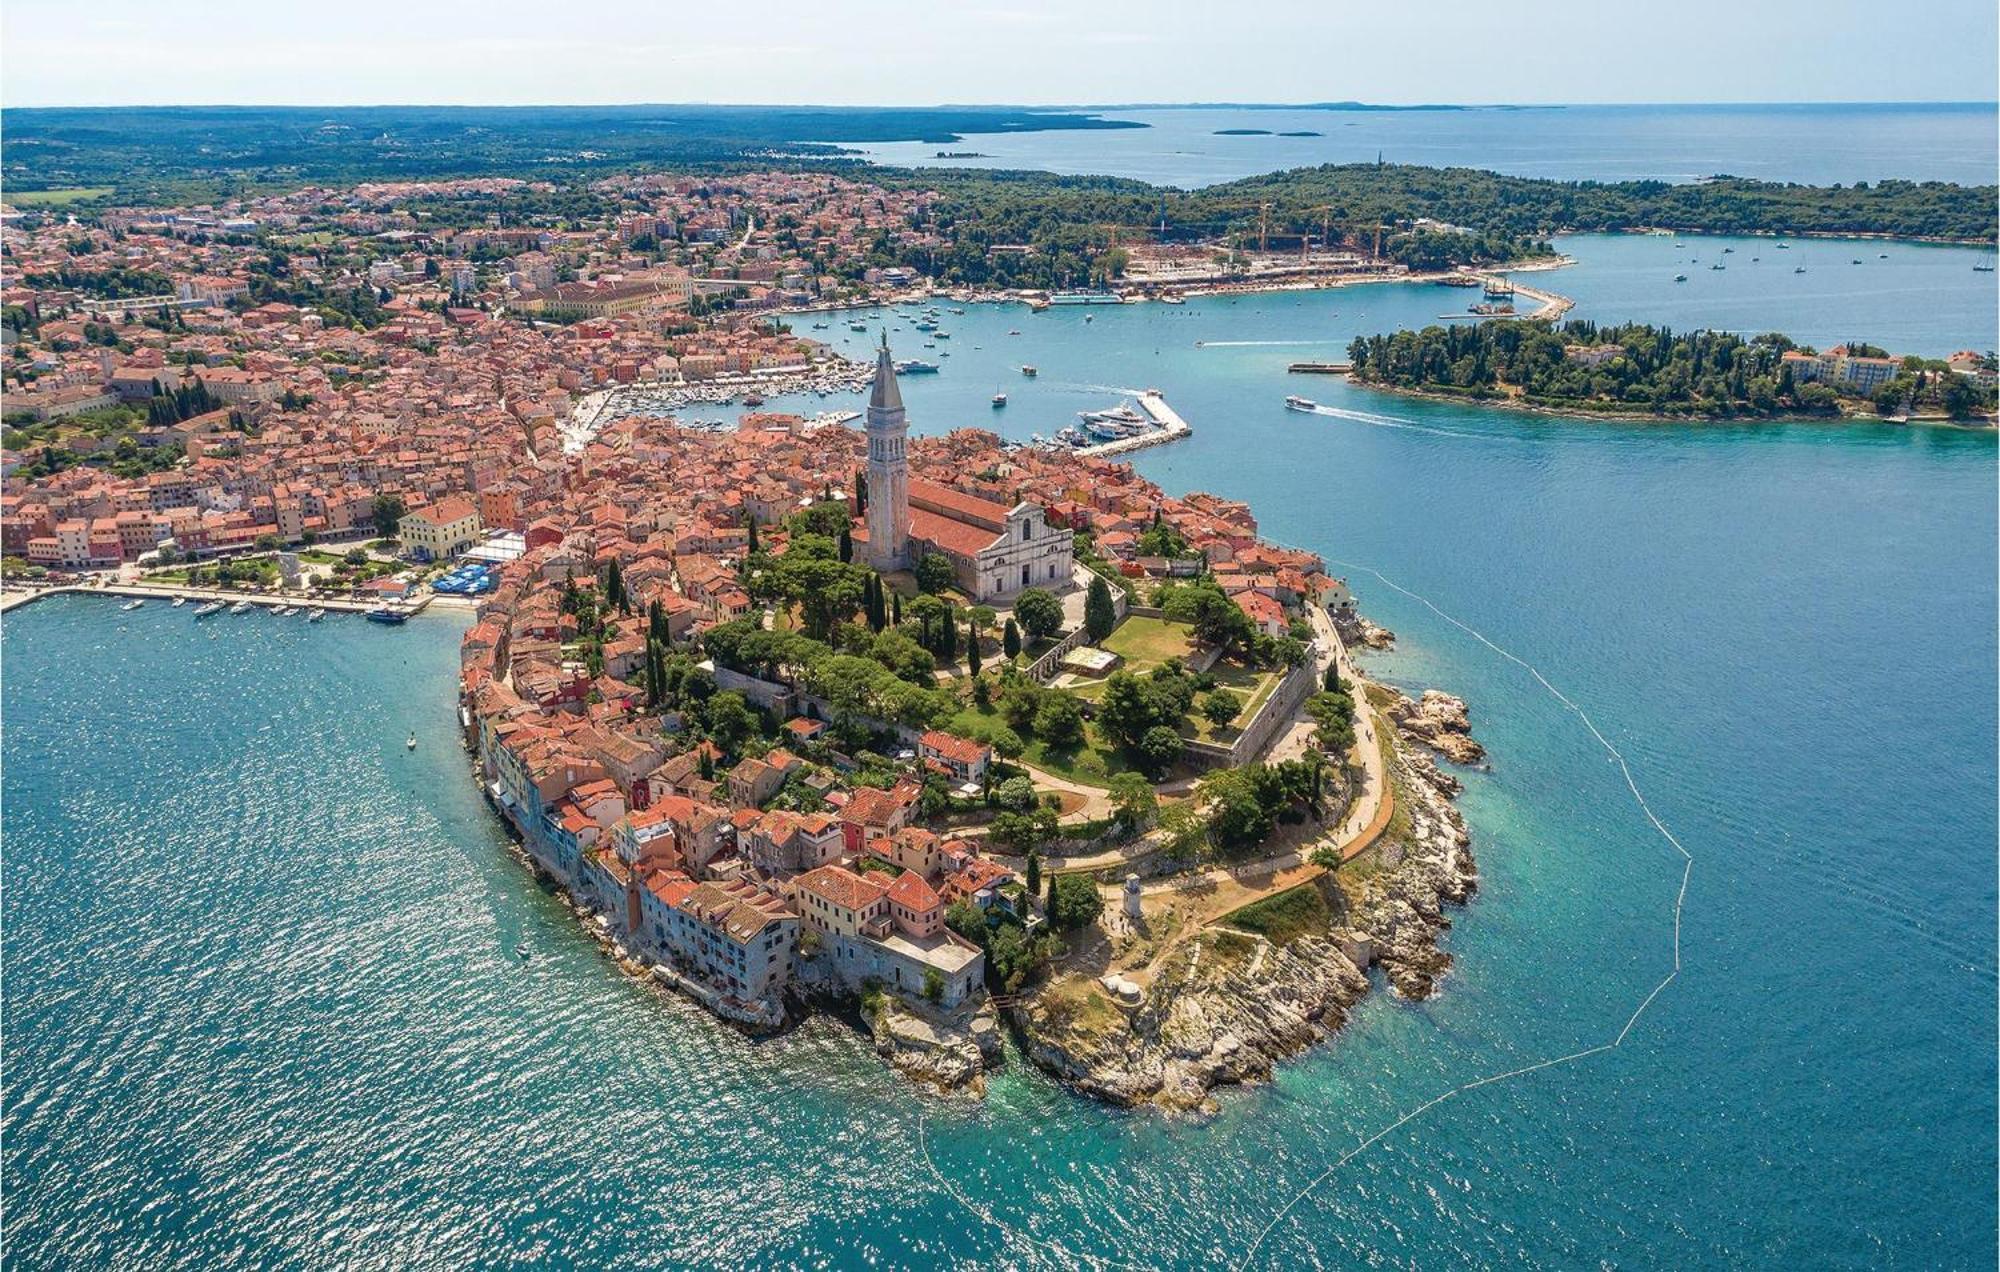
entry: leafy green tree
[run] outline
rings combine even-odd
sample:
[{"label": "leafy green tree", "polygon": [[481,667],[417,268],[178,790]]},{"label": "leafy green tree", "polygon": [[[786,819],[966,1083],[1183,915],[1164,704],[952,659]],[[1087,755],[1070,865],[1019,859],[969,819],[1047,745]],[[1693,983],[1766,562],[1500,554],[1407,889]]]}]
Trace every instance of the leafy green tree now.
[{"label": "leafy green tree", "polygon": [[1205,696],[1201,703],[1201,711],[1212,727],[1219,730],[1228,726],[1235,718],[1241,706],[1240,700],[1226,690],[1218,688]]},{"label": "leafy green tree", "polygon": [[1054,876],[1051,883],[1048,910],[1051,923],[1061,930],[1074,930],[1093,924],[1103,912],[1103,901],[1093,878],[1084,872]]},{"label": "leafy green tree", "polygon": [[706,703],[705,712],[708,735],[725,754],[736,755],[744,743],[758,732],[759,717],[748,705],[742,694],[735,691],[724,691],[718,693]]},{"label": "leafy green tree", "polygon": [[1071,695],[1057,691],[1043,693],[1034,716],[1034,731],[1051,751],[1060,752],[1073,751],[1082,745],[1085,739],[1084,720],[1080,706]]},{"label": "leafy green tree", "polygon": [[1165,725],[1156,725],[1146,730],[1137,744],[1136,751],[1139,759],[1147,771],[1154,774],[1164,774],[1178,758],[1183,748],[1182,740],[1175,730]]},{"label": "leafy green tree", "polygon": [[1063,619],[1062,605],[1056,597],[1045,589],[1032,587],[1021,592],[1015,600],[1012,612],[1030,641],[1048,638],[1060,630]]},{"label": "leafy green tree", "polygon": [[941,554],[933,552],[924,554],[916,563],[914,575],[921,591],[932,594],[941,593],[953,586],[956,576],[949,559]]},{"label": "leafy green tree", "polygon": [[1109,795],[1118,820],[1129,830],[1138,830],[1156,815],[1158,807],[1157,796],[1153,786],[1141,774],[1127,772],[1116,775],[1110,780]]},{"label": "leafy green tree", "polygon": [[396,538],[400,521],[407,511],[405,502],[399,494],[389,493],[378,493],[373,499],[371,507],[371,518],[376,528],[378,536],[384,538]]}]

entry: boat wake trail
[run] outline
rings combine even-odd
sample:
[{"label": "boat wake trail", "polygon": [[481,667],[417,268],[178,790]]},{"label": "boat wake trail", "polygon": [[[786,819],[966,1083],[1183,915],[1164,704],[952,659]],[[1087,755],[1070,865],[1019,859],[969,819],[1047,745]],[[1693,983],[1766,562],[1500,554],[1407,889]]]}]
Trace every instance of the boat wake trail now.
[{"label": "boat wake trail", "polygon": [[1508,435],[1448,429],[1426,425],[1404,418],[1317,404],[1312,409],[1312,413],[1367,424],[1375,427],[1399,429],[1437,435],[1487,441],[1517,441],[1521,438]]},{"label": "boat wake trail", "polygon": [[1643,998],[1616,1034],[1607,1042],[1461,1083],[1423,1102],[1340,1155],[1331,1165],[1300,1189],[1268,1222],[1233,1266],[1241,1272],[1271,1233],[1307,1197],[1352,1160],[1395,1131],[1456,1096],[1469,1091],[1571,1063],[1621,1047],[1642,1015],[1678,976],[1682,966],[1681,941],[1682,915],[1694,858],[1654,812],[1637,783],[1623,754],[1604,736],[1587,712],[1550,682],[1540,670],[1421,595],[1402,586],[1371,567],[1327,558],[1332,564],[1369,574],[1393,590],[1416,601],[1494,652],[1525,670],[1557,701],[1572,713],[1617,765],[1634,801],[1652,828],[1683,858],[1683,873],[1673,907],[1673,956],[1671,969]]}]

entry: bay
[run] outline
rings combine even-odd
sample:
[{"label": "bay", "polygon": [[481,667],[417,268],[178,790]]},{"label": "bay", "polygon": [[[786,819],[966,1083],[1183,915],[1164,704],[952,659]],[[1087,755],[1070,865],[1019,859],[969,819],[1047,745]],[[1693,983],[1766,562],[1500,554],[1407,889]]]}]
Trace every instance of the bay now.
[{"label": "bay", "polygon": [[[918,432],[979,424],[1024,438],[1138,387],[1159,386],[1196,432],[1134,461],[1170,491],[1200,488],[1251,501],[1268,536],[1320,549],[1400,643],[1370,666],[1391,681],[1463,694],[1495,763],[1464,795],[1483,883],[1446,942],[1457,964],[1431,1003],[1373,995],[1341,1035],[1199,1121],[1111,1111],[1069,1095],[1017,1061],[977,1106],[920,1098],[831,1020],[758,1045],[613,970],[509,856],[454,739],[455,623],[431,616],[398,630],[247,615],[194,624],[183,610],[53,598],[1,622],[4,809],[4,1237],[13,1266],[463,1265],[467,1263],[1208,1266],[1236,1261],[1302,1188],[1408,1111],[1467,1082],[1610,1041],[1673,963],[1680,864],[1578,715],[1446,613],[1546,675],[1623,755],[1652,808],[1695,859],[1679,938],[1685,966],[1613,1051],[1462,1092],[1370,1145],[1270,1227],[1252,1264],[1991,1267],[1994,1257],[1996,594],[1995,438],[1984,433],[1871,424],[1615,425],[1396,398],[1285,372],[1288,361],[1336,356],[1355,332],[1423,322],[1464,300],[1440,287],[1388,286],[1092,310],[970,306],[934,351],[890,316],[898,356],[952,356],[902,387]],[[1931,350],[1962,343],[1962,319],[1912,306],[1904,342]],[[1284,393],[1306,392],[1344,415],[1288,413]]]}]

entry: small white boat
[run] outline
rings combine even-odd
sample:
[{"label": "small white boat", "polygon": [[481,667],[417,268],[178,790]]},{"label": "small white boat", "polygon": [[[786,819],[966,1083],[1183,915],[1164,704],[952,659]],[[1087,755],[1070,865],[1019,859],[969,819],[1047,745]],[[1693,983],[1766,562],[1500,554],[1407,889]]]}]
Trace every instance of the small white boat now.
[{"label": "small white boat", "polygon": [[224,610],[225,606],[223,602],[218,600],[208,602],[197,609],[194,613],[194,618],[198,620],[204,618],[209,617]]},{"label": "small white boat", "polygon": [[1313,413],[1317,408],[1317,403],[1312,400],[1299,395],[1290,395],[1283,400],[1287,409],[1300,412]]},{"label": "small white boat", "polygon": [[247,600],[240,600],[229,607],[229,614],[241,614],[246,612],[253,608],[252,603]]},{"label": "small white boat", "polygon": [[994,394],[991,399],[991,405],[995,408],[1004,408],[1007,404],[1007,395],[1003,392]]},{"label": "small white boat", "polygon": [[142,607],[145,603],[144,598],[133,598],[121,607],[122,611],[131,611]]},{"label": "small white boat", "polygon": [[319,622],[325,618],[327,611],[322,607],[316,607],[308,612],[308,621],[315,623]]},{"label": "small white boat", "polygon": [[187,602],[189,598],[185,596],[177,596],[172,603],[172,607],[177,608],[183,607]]},{"label": "small white boat", "polygon": [[410,750],[414,750],[417,744],[417,740],[413,732],[406,738],[406,749]]}]

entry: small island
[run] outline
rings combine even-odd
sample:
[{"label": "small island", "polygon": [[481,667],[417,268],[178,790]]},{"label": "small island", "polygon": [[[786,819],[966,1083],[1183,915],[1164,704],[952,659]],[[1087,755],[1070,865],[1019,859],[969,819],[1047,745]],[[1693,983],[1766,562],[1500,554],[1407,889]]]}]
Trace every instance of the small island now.
[{"label": "small island", "polygon": [[1772,332],[1749,338],[1711,330],[1679,331],[1640,324],[1605,326],[1581,320],[1560,324],[1504,320],[1358,337],[1350,346],[1350,380],[1370,387],[1610,418],[1646,417],[1715,419],[1850,415],[1992,423],[1995,405],[1995,363],[1992,355],[1964,350],[1943,360],[1893,355],[1879,347],[1856,341],[1819,351]]},{"label": "small island", "polygon": [[1251,128],[1229,128],[1216,130],[1211,135],[1220,136],[1268,136],[1273,135],[1271,130]]}]

